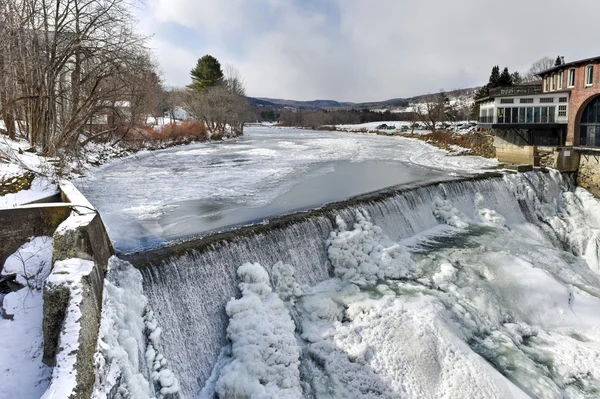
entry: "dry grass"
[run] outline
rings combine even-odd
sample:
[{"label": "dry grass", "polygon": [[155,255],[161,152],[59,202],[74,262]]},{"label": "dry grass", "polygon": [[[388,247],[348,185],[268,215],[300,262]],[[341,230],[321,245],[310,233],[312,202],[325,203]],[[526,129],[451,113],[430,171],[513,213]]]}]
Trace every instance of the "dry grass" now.
[{"label": "dry grass", "polygon": [[457,146],[471,150],[469,154],[480,156],[487,158],[495,158],[496,154],[493,144],[493,137],[477,132],[460,134],[446,131],[438,131],[427,134],[416,134],[404,133],[400,136],[419,139],[444,150],[453,151],[452,146]]}]

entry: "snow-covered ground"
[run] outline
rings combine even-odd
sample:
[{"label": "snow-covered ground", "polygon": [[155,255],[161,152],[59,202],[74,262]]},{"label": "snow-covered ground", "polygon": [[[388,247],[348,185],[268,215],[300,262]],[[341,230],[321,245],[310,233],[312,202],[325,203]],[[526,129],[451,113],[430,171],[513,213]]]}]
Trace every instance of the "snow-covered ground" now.
[{"label": "snow-covered ground", "polygon": [[48,165],[45,159],[33,153],[26,151],[31,146],[24,140],[10,140],[6,135],[0,135],[0,180],[8,180],[20,176],[27,171],[31,171],[42,174],[34,179],[30,189],[9,194],[0,197],[0,209],[4,208],[8,208],[42,199],[51,196],[57,192],[57,186],[51,183],[50,179],[40,176],[43,175],[48,175],[49,169]]},{"label": "snow-covered ground", "polygon": [[0,299],[3,309],[0,309],[0,399],[40,398],[49,385],[52,369],[42,364],[43,346],[42,323],[42,312],[43,308],[42,287],[43,282],[51,271],[52,253],[52,239],[48,237],[36,237],[24,245],[9,258],[5,263],[2,275],[17,274],[16,281],[25,286],[18,291],[10,293]]},{"label": "snow-covered ground", "polygon": [[[210,224],[222,220],[225,228],[228,214],[235,208],[255,208],[269,205],[303,182],[336,172],[342,163],[381,162],[403,167],[408,171],[418,165],[447,173],[477,173],[496,166],[497,161],[478,157],[458,157],[414,139],[341,132],[312,131],[289,128],[285,129],[253,126],[247,128],[243,137],[220,143],[205,143],[140,154],[121,159],[91,171],[91,176],[78,182],[78,187],[100,211],[112,238],[119,244],[132,239],[137,234],[153,240],[183,226],[189,229],[197,223],[198,229],[190,234],[202,232],[199,220],[189,218],[189,214],[210,216]],[[397,181],[385,180],[388,186],[405,182],[399,169]],[[327,193],[327,187],[311,187],[316,196]],[[193,204],[196,209],[177,214]],[[349,186],[359,184],[346,177]],[[385,187],[370,187],[368,191]],[[287,210],[278,208],[279,213]]]}]

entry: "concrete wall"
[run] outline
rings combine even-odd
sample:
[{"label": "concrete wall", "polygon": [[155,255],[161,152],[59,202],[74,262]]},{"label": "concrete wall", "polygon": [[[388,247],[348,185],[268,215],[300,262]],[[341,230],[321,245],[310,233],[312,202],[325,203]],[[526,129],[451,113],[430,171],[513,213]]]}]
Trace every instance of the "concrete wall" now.
[{"label": "concrete wall", "polygon": [[494,135],[494,146],[496,149],[496,156],[500,162],[509,163],[534,165],[535,159],[535,152],[533,146],[529,146],[519,135],[516,131],[511,130],[509,131],[496,131]]},{"label": "concrete wall", "polygon": [[0,210],[0,271],[2,269],[6,259],[31,237],[36,236],[51,236],[56,229],[63,221],[67,219],[71,211],[67,204],[48,204],[32,206],[25,206],[17,208]]},{"label": "concrete wall", "polygon": [[[81,193],[71,183],[62,183],[60,187],[63,200],[68,201],[73,210],[68,218],[58,226],[53,235],[53,265],[89,265],[83,270],[78,267],[60,267],[57,272],[56,266],[44,286],[44,318],[43,322],[44,344],[44,363],[63,371],[54,373],[48,392],[59,392],[67,398],[90,398],[95,380],[94,369],[94,355],[96,350],[101,314],[104,276],[110,256],[115,254],[100,215]],[[75,348],[67,330],[72,322],[69,317],[74,308],[81,316],[76,322],[79,329]]]},{"label": "concrete wall", "polygon": [[[0,268],[4,265],[5,260],[31,237],[45,235],[53,237],[53,270],[44,285],[43,333],[44,337],[44,362],[54,368],[50,386],[44,397],[53,398],[91,398],[94,381],[94,355],[96,350],[101,313],[104,277],[109,258],[115,254],[100,215],[81,193],[69,182],[60,183],[60,198],[65,202],[32,204],[0,211]],[[77,336],[73,339],[73,322],[76,326]],[[74,312],[80,315],[74,320]]]}]

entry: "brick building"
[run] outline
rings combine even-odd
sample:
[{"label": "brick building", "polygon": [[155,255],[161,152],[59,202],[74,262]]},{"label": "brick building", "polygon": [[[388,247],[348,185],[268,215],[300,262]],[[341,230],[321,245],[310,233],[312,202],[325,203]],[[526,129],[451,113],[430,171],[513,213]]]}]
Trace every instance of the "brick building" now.
[{"label": "brick building", "polygon": [[495,143],[499,160],[510,162],[538,164],[536,147],[552,148],[567,147],[600,147],[600,56],[562,64],[542,72],[538,76],[542,79],[539,83],[495,88],[490,89],[489,97],[479,100],[480,109],[479,124],[480,128],[492,130],[496,138]]}]

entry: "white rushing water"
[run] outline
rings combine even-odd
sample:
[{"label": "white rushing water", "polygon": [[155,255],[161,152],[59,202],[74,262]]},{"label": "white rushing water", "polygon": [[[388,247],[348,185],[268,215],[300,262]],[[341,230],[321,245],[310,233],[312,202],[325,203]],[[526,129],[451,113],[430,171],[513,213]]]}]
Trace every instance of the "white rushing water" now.
[{"label": "white rushing water", "polygon": [[[139,284],[130,300],[138,303],[137,320],[141,320],[141,311],[152,312],[152,329],[144,328],[146,335],[160,328],[160,357],[171,388],[184,398],[298,398],[521,398],[591,398],[600,395],[600,291],[599,259],[600,203],[560,174],[531,173],[433,185],[331,212],[259,234],[238,237],[225,244],[162,261],[141,270],[144,298],[139,304]],[[121,265],[124,269],[139,276],[139,272]],[[135,334],[129,324],[127,337]],[[129,375],[136,369],[128,362]],[[127,303],[122,292],[118,298]]]}]

